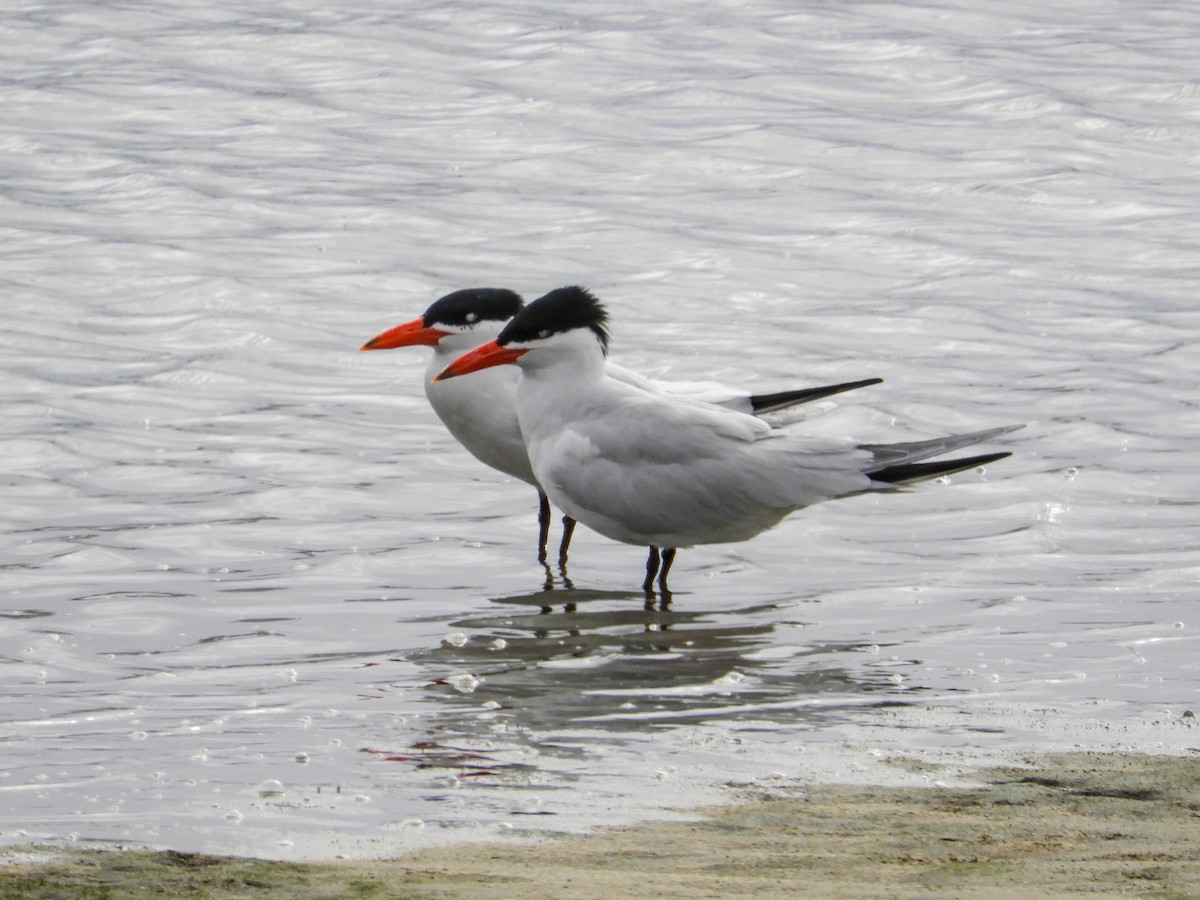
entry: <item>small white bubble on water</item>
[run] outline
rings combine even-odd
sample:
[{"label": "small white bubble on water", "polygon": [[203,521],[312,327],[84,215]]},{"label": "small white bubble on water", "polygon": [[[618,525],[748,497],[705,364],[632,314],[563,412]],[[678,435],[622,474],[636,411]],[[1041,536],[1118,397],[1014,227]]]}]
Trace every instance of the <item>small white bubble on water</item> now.
[{"label": "small white bubble on water", "polygon": [[460,648],[464,646],[468,643],[468,639],[466,635],[460,632],[456,632],[446,636],[441,642],[445,645]]},{"label": "small white bubble on water", "polygon": [[474,692],[481,682],[477,677],[469,673],[465,673],[448,678],[447,681],[454,689],[460,692],[467,693]]},{"label": "small white bubble on water", "polygon": [[303,752],[295,754],[293,758],[295,763],[302,765],[307,764],[310,760],[310,756],[306,753]]},{"label": "small white bubble on water", "polygon": [[236,809],[229,809],[224,814],[225,820],[233,824],[240,823],[244,818],[244,814],[240,811]]},{"label": "small white bubble on water", "polygon": [[129,736],[131,740],[139,741],[146,740],[148,736],[148,733],[144,731],[134,731]]},{"label": "small white bubble on water", "polygon": [[259,786],[258,793],[261,798],[270,798],[283,796],[285,792],[284,786],[280,781],[273,779],[268,779]]},{"label": "small white bubble on water", "polygon": [[508,646],[508,642],[505,639],[497,637],[490,642],[490,648],[494,650],[500,650],[504,649]]}]

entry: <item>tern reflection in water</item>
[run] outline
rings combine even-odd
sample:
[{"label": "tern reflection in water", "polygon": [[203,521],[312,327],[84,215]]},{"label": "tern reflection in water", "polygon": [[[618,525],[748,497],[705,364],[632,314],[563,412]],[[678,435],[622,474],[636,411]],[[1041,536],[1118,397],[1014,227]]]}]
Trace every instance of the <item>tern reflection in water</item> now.
[{"label": "tern reflection in water", "polygon": [[630,604],[643,593],[566,587],[494,599],[498,612],[454,621],[456,630],[438,646],[409,657],[430,670],[430,688],[444,692],[444,699],[474,713],[484,705],[513,726],[542,730],[595,724],[610,732],[702,722],[761,720],[776,723],[821,719],[843,707],[896,703],[895,685],[885,672],[865,677],[834,661],[862,647],[844,643],[809,644],[780,641],[779,628],[794,628],[799,638],[803,622],[774,623],[781,609],[769,603],[732,610],[678,612],[667,606]]}]

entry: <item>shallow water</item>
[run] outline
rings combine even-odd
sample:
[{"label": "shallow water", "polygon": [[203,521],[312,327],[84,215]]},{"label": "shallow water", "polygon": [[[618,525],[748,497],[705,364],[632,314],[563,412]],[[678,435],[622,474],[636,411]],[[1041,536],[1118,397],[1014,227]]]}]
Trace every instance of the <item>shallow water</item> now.
[{"label": "shallow water", "polygon": [[[1197,690],[1197,441],[1200,89],[1193,76],[1200,12],[1190,4],[819,5],[698,3],[663,12],[612,0],[561,8],[539,4],[217,3],[17,4],[0,25],[8,52],[0,62],[0,271],[3,281],[0,549],[0,841],[64,838],[291,857],[383,852],[431,840],[603,823],[720,796],[720,784],[776,777],[876,777],[872,753],[1088,746],[1193,747]],[[806,425],[880,442],[1023,421],[1030,426],[1002,441],[1014,458],[943,483],[807,509],[751,543],[682,552],[670,606],[643,603],[640,550],[579,533],[566,586],[533,562],[535,496],[471,460],[441,429],[421,396],[422,351],[356,354],[361,342],[459,286],[505,284],[532,297],[563,283],[587,283],[611,305],[616,359],[643,372],[764,388],[884,376]]]}]

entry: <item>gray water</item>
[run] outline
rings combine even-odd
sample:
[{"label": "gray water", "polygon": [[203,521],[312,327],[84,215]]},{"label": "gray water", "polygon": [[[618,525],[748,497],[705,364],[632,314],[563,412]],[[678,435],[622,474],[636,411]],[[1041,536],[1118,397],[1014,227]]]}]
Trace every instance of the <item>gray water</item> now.
[{"label": "gray water", "polygon": [[[1196,745],[1198,520],[1200,193],[1200,8],[1189,2],[988,3],[631,3],[131,2],[10,3],[0,20],[0,342],[0,679],[0,843],[70,839],[297,858],[384,853],[427,842],[606,824],[727,796],[725,783],[897,777],[885,760],[898,752],[959,760],[1066,746],[1180,752]],[[359,344],[460,286],[510,286],[531,297],[569,282],[587,284],[611,306],[616,360],[651,375],[711,379],[763,390],[881,375],[886,384],[847,396],[808,425],[877,443],[1026,421],[1004,444],[1012,459],[906,492],[805,509],[754,542],[681,552],[670,607],[643,602],[640,551],[579,531],[566,586],[534,563],[534,493],[477,464],[441,429],[420,392],[424,350],[357,354]]]}]

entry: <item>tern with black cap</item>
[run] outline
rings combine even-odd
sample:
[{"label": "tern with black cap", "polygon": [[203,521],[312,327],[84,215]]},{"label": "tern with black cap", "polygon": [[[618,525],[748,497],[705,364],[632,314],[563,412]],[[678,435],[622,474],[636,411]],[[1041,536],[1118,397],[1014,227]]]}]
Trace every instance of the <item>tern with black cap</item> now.
[{"label": "tern with black cap", "polygon": [[667,592],[667,577],[677,549],[702,544],[744,541],[774,526],[791,513],[815,503],[883,489],[985,465],[1011,455],[1003,451],[931,462],[931,458],[1004,435],[1020,425],[907,443],[868,444],[845,438],[806,436],[795,427],[776,429],[753,415],[714,406],[683,403],[669,396],[639,390],[609,376],[606,365],[609,338],[607,310],[588,290],[575,286],[554,290],[523,308],[491,341],[456,359],[435,378],[435,384],[513,363],[521,371],[516,392],[516,411],[532,470],[548,499],[568,516],[611,539],[651,547],[644,587]]}]

